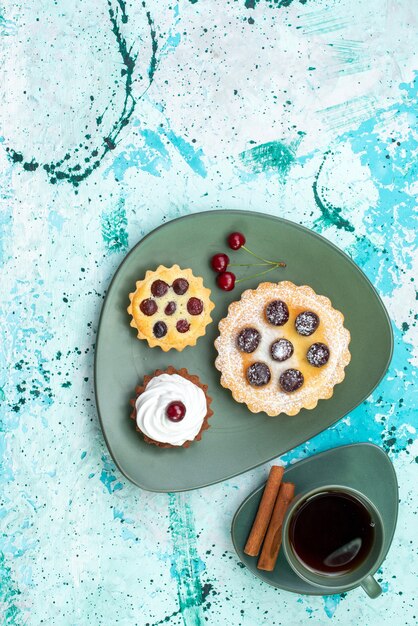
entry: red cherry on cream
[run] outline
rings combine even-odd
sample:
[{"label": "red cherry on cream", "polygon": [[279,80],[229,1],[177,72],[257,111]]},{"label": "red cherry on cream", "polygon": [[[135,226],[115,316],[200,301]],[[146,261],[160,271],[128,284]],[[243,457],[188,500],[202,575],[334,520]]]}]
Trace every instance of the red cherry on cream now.
[{"label": "red cherry on cream", "polygon": [[220,273],[226,271],[227,268],[230,261],[230,260],[227,254],[222,253],[218,253],[213,256],[211,260],[211,265],[213,269],[215,271]]},{"label": "red cherry on cream", "polygon": [[236,277],[234,273],[230,272],[222,272],[224,273],[220,273],[217,277],[217,283],[220,289],[224,290],[225,291],[230,291],[234,288]]},{"label": "red cherry on cream", "polygon": [[166,410],[166,415],[169,420],[175,422],[179,422],[185,417],[186,409],[185,405],[180,401],[173,401],[167,405]]},{"label": "red cherry on cream", "polygon": [[246,243],[246,239],[244,235],[242,233],[238,232],[232,232],[228,237],[228,244],[230,248],[234,250],[238,250],[240,248]]}]

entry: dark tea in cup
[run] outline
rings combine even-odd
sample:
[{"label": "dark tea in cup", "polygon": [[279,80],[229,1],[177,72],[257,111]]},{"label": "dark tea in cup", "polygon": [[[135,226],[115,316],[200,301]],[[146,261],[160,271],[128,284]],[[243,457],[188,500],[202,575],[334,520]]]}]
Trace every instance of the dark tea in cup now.
[{"label": "dark tea in cup", "polygon": [[289,527],[289,541],[295,555],[304,567],[315,573],[328,576],[339,576],[350,573],[361,565],[368,555],[373,545],[375,537],[375,524],[372,514],[363,502],[353,495],[342,491],[334,491],[330,490],[317,493],[306,500],[293,512]]}]

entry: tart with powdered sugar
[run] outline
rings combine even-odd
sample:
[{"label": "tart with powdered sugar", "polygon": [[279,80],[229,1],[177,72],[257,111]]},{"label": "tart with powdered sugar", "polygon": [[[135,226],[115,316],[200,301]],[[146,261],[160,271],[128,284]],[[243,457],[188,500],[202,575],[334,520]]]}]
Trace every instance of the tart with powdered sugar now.
[{"label": "tart with powdered sugar", "polygon": [[163,448],[189,447],[193,441],[200,441],[203,432],[209,428],[208,420],[213,414],[210,405],[212,400],[207,393],[208,387],[200,381],[199,377],[189,373],[184,367],[178,370],[170,366],[165,370],[157,370],[151,375],[145,375],[142,385],[137,386],[135,390],[135,398],[129,402],[133,408],[130,416],[135,422],[137,432],[142,435],[146,443]]},{"label": "tart with powdered sugar", "polygon": [[177,265],[168,268],[161,265],[154,271],[147,271],[143,280],[136,281],[136,290],[129,294],[130,304],[127,310],[132,317],[130,325],[136,329],[138,339],[145,339],[151,347],[159,346],[164,352],[173,349],[180,351],[187,346],[194,346],[200,336],[205,334],[207,325],[212,321],[210,314],[214,307],[210,299],[211,291],[203,286],[203,278],[195,277],[190,269],[182,269]]},{"label": "tart with powdered sugar", "polygon": [[349,351],[350,333],[344,326],[344,315],[332,307],[331,302],[327,297],[316,294],[310,286],[298,286],[287,280],[277,283],[263,282],[256,289],[244,291],[240,300],[230,304],[227,316],[219,322],[220,334],[215,343],[218,354],[215,364],[221,375],[221,385],[230,390],[236,401],[245,403],[252,412],[264,412],[271,416],[280,414],[295,415],[303,408],[314,409],[320,399],[329,399],[333,394],[334,386],[344,380],[344,370],[352,358]]}]

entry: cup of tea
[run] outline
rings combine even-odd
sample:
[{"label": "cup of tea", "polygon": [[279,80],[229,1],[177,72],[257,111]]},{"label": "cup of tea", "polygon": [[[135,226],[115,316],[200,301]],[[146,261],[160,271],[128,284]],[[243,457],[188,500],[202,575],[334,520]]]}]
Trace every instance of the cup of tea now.
[{"label": "cup of tea", "polygon": [[375,507],[366,496],[353,488],[337,485],[330,485],[316,488],[298,495],[292,502],[287,510],[282,529],[282,545],[287,561],[298,576],[312,585],[324,588],[328,587],[336,593],[361,585],[368,595],[374,599],[383,591],[373,576],[381,561],[384,539],[384,530],[381,516]]}]

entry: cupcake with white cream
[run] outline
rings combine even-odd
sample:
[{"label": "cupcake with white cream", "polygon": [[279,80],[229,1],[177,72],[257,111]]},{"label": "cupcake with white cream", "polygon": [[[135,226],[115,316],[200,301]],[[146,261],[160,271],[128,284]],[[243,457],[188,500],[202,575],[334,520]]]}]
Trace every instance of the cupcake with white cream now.
[{"label": "cupcake with white cream", "polygon": [[182,447],[188,447],[193,441],[200,440],[203,431],[209,428],[208,419],[213,413],[210,407],[211,399],[207,394],[207,385],[202,384],[197,376],[189,374],[185,368],[178,370],[170,366],[165,370],[157,370],[153,375],[144,377],[143,385],[136,387],[136,398],[130,401],[133,408],[131,418],[136,422],[136,429],[143,437],[146,442],[163,448]]}]

